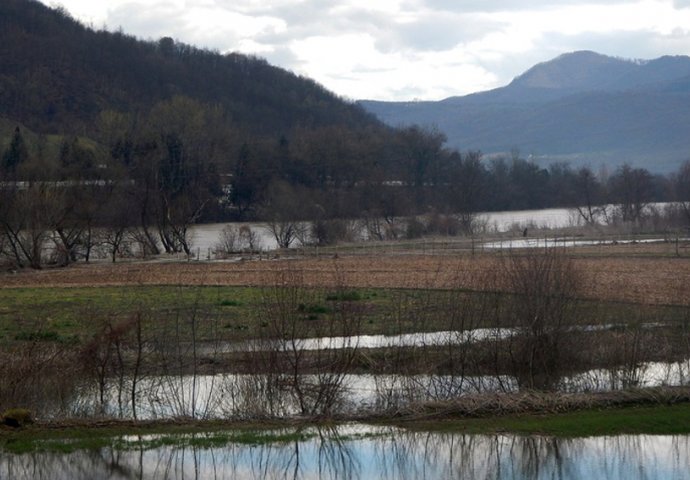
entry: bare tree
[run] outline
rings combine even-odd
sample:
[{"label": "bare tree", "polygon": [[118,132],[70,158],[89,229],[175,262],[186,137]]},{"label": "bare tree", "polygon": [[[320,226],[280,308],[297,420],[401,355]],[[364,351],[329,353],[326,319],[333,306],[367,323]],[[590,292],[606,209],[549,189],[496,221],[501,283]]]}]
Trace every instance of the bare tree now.
[{"label": "bare tree", "polygon": [[589,225],[594,225],[605,211],[605,205],[603,188],[592,171],[589,167],[583,167],[577,171],[574,187],[577,205],[575,208],[581,218]]},{"label": "bare tree", "polygon": [[289,248],[293,242],[304,235],[308,228],[299,218],[304,218],[310,208],[310,202],[302,190],[298,189],[283,181],[274,181],[270,185],[266,203],[263,208],[267,219],[267,228],[274,237],[280,248]]},{"label": "bare tree", "polygon": [[618,204],[618,209],[623,222],[637,222],[641,220],[644,209],[650,201],[653,193],[652,179],[651,175],[647,170],[640,168],[633,168],[627,164],[623,164],[609,180],[609,188],[614,202]]},{"label": "bare tree", "polygon": [[61,192],[55,186],[45,182],[34,182],[21,189],[17,186],[2,188],[2,200],[0,208],[0,226],[8,244],[8,249],[12,258],[19,267],[29,266],[36,269],[41,268],[44,258],[44,248],[51,237],[51,231],[54,226],[62,200]]},{"label": "bare tree", "polygon": [[505,322],[516,330],[516,335],[510,337],[508,344],[511,369],[520,386],[525,388],[550,389],[556,386],[563,372],[575,365],[576,353],[575,346],[571,344],[569,331],[575,321],[574,308],[582,279],[572,260],[556,249],[546,251],[532,252],[525,254],[512,254],[504,261],[503,270],[508,288],[513,294],[507,313],[508,317]]},{"label": "bare tree", "polygon": [[674,186],[675,200],[677,201],[685,215],[687,223],[690,226],[690,160],[688,160],[683,163],[675,177],[674,182]]},{"label": "bare tree", "polygon": [[[288,395],[295,403],[301,414],[314,415],[331,415],[340,403],[344,388],[345,375],[349,370],[357,354],[357,345],[355,337],[360,331],[361,315],[356,306],[346,300],[341,290],[328,294],[322,290],[307,288],[299,271],[288,271],[279,272],[276,287],[266,291],[259,314],[264,327],[257,351],[262,371],[267,373],[263,378],[269,383],[262,389],[275,397],[277,403],[282,395]],[[320,339],[324,345],[316,352],[310,351],[304,345],[308,338]],[[326,297],[331,298],[327,307],[323,304]],[[275,404],[271,407],[276,410],[282,406]]]}]

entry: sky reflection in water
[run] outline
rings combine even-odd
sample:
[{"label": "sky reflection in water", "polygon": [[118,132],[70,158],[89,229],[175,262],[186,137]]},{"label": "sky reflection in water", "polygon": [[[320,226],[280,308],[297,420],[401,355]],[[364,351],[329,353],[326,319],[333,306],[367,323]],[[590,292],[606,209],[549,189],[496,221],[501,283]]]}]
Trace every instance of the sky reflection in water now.
[{"label": "sky reflection in water", "polygon": [[498,479],[681,479],[690,477],[690,436],[653,436],[649,435],[562,439],[534,436],[415,433],[395,429],[361,426],[344,426],[334,430],[310,430],[310,440],[249,446],[237,444],[205,449],[186,446],[168,446],[146,450],[138,447],[117,451],[110,448],[66,454],[39,453],[20,455],[3,454],[0,458],[0,478],[27,479],[79,479],[83,478],[146,479],[296,478],[367,479],[441,479],[453,478]]}]

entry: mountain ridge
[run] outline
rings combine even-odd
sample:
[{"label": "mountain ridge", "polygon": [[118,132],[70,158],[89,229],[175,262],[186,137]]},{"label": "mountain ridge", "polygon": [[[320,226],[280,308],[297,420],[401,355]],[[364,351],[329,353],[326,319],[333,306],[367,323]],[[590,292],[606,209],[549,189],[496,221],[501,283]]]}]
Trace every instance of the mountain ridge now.
[{"label": "mountain ridge", "polygon": [[690,138],[684,125],[690,124],[690,115],[683,106],[690,105],[690,56],[666,56],[646,61],[621,59],[587,51],[562,54],[552,60],[535,65],[503,87],[459,97],[452,97],[436,102],[384,102],[360,101],[362,106],[388,124],[397,126],[415,124],[436,127],[448,137],[448,145],[455,148],[479,150],[489,155],[505,154],[516,149],[544,162],[567,161],[576,164],[608,163],[615,165],[626,162],[662,173],[671,171],[690,155]]}]

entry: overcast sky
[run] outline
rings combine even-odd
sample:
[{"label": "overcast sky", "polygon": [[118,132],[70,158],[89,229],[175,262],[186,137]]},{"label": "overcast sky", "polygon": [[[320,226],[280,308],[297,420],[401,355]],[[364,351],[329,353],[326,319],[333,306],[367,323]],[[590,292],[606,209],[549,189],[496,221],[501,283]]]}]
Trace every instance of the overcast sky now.
[{"label": "overcast sky", "polygon": [[529,1],[519,0],[106,0],[41,0],[52,6],[62,5],[76,18],[97,28],[118,29],[146,40],[169,36],[184,42],[225,52],[236,51],[259,55],[273,64],[312,78],[343,97],[354,99],[406,100],[419,99],[434,100],[502,86],[534,64],[570,51],[589,50],[620,57],[649,59],[664,55],[690,55],[690,0]]}]

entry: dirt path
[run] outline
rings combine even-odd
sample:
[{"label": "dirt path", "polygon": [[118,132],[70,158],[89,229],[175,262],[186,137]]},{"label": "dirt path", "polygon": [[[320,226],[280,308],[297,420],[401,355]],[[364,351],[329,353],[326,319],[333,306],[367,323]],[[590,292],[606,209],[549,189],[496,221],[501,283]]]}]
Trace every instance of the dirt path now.
[{"label": "dirt path", "polygon": [[[298,272],[304,284],[314,286],[333,286],[339,284],[353,287],[444,288],[456,285],[468,288],[478,288],[491,272],[500,272],[500,259],[493,255],[458,256],[389,254],[290,259],[252,260],[233,262],[156,262],[77,264],[67,268],[0,274],[0,287],[69,287],[128,285],[218,285],[251,286],[279,284],[281,272]],[[590,298],[658,304],[690,304],[690,258],[590,257],[574,257],[575,264],[585,275],[585,295]]]}]

